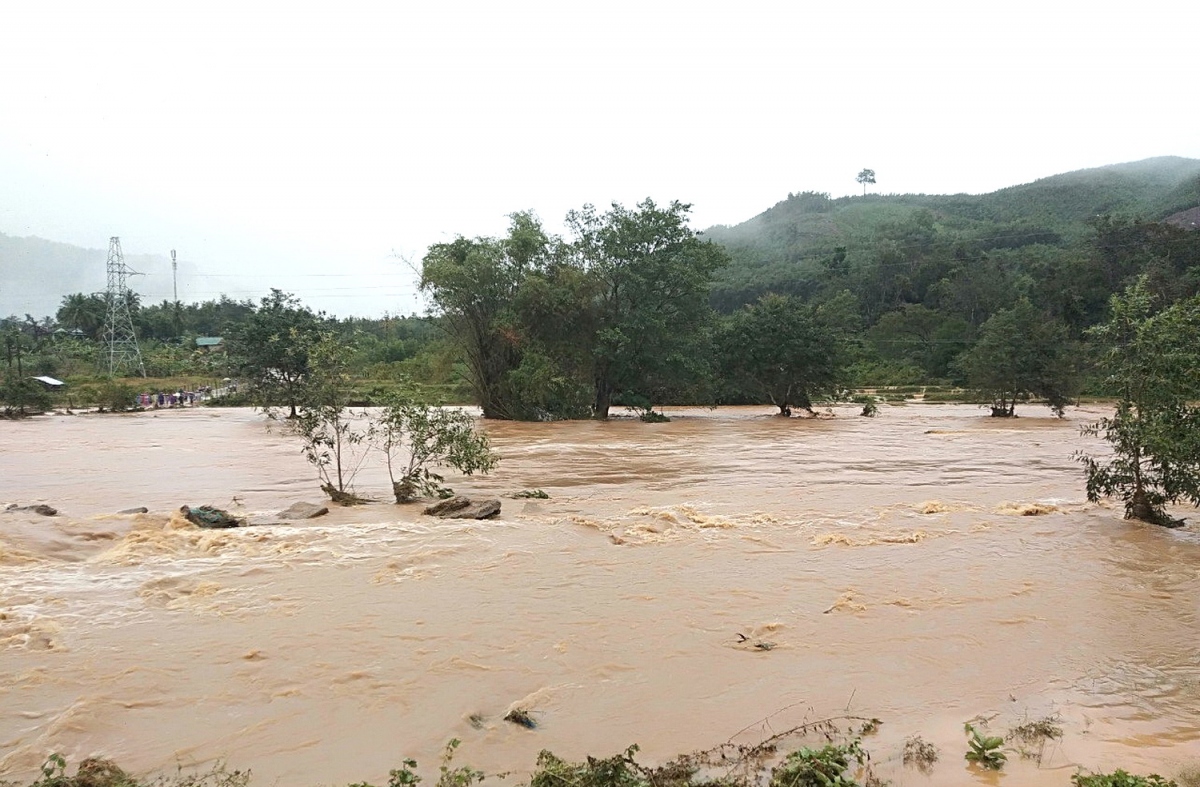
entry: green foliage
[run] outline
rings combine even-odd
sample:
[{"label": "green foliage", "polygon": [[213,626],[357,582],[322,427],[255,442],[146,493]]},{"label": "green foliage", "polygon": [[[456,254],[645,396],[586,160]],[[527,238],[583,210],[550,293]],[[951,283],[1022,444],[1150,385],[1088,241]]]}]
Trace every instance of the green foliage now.
[{"label": "green foliage", "polygon": [[97,294],[74,293],[63,297],[61,305],[56,314],[57,323],[68,331],[78,331],[88,339],[100,339],[107,315],[107,306],[104,296]]},{"label": "green foliage", "polygon": [[988,736],[981,734],[972,724],[966,723],[964,728],[968,736],[968,750],[965,756],[965,760],[990,770],[1000,770],[1004,765],[1008,757],[1002,750],[1004,739],[998,736]]},{"label": "green foliage", "polygon": [[712,274],[728,261],[722,248],[699,239],[686,223],[691,206],[675,201],[661,208],[648,198],[631,210],[615,203],[607,213],[600,214],[590,205],[568,214],[567,222],[577,237],[572,247],[588,277],[595,281],[593,308],[595,331],[589,347],[594,388],[593,415],[605,419],[616,396],[637,397],[652,403],[661,402],[665,396],[691,387],[708,376],[707,327],[711,312],[706,299]]},{"label": "green foliage", "polygon": [[719,330],[717,342],[724,376],[728,384],[751,384],[757,393],[779,408],[782,415],[790,415],[794,405],[811,412],[813,399],[823,395],[833,395],[848,383],[848,348],[844,328],[847,309],[843,300],[822,305],[806,304],[793,297],[767,294],[756,304],[745,307],[726,319]]},{"label": "green foliage", "polygon": [[869,758],[858,741],[842,745],[828,744],[820,749],[802,748],[787,755],[783,762],[771,771],[770,787],[855,787],[859,784],[849,772],[853,763],[864,765]]},{"label": "green foliage", "polygon": [[100,411],[115,412],[124,412],[136,409],[137,390],[132,386],[109,377],[101,383],[95,390],[95,403]]},{"label": "green foliage", "polygon": [[[352,484],[367,455],[367,430],[357,427],[355,414],[349,408],[350,389],[345,347],[336,337],[326,334],[312,346],[305,383],[294,422],[295,429],[303,440],[302,453],[316,469],[323,489],[333,501],[349,505],[363,501],[352,492]],[[276,418],[279,414],[271,409],[270,414]]]},{"label": "green foliage", "polygon": [[876,174],[873,169],[865,168],[860,171],[856,177],[856,181],[863,186],[864,194],[866,194],[866,186],[869,184],[876,184]]},{"label": "green foliage", "polygon": [[371,441],[384,453],[396,503],[410,502],[421,495],[444,497],[453,493],[444,484],[444,478],[435,472],[434,468],[451,467],[469,476],[476,472],[487,473],[498,463],[499,457],[492,451],[486,435],[475,430],[473,417],[457,409],[436,407],[418,393],[414,387],[385,397],[383,410],[373,420],[370,430]]},{"label": "green foliage", "polygon": [[19,418],[48,411],[52,405],[52,397],[39,382],[10,371],[0,381],[0,415],[10,418]]},{"label": "green foliage", "polygon": [[431,247],[422,264],[422,288],[431,295],[462,354],[471,386],[486,418],[535,420],[606,416],[614,401],[640,399],[653,404],[695,389],[709,374],[707,291],[712,272],[726,261],[724,253],[713,244],[700,241],[686,223],[689,206],[674,202],[663,209],[648,199],[631,211],[617,204],[601,215],[591,205],[568,215],[567,222],[575,236],[571,243],[546,234],[533,214],[514,213],[507,238],[461,238]]},{"label": "green foliage", "polygon": [[[80,762],[74,777],[67,774],[67,760],[60,754],[55,753],[50,755],[41,767],[41,775],[28,787],[247,787],[251,775],[249,771],[229,771],[222,764],[218,764],[203,772],[184,771],[181,767],[176,774],[159,776],[150,780],[140,780],[126,773],[112,761],[98,758],[88,758]],[[9,782],[0,782],[0,785],[13,785]]]},{"label": "green foliage", "polygon": [[232,329],[228,338],[231,361],[242,377],[249,381],[257,405],[264,408],[285,405],[289,408],[289,417],[296,417],[297,409],[305,395],[305,388],[310,370],[310,354],[324,333],[321,316],[316,315],[293,296],[273,288],[270,296],[263,298],[258,308],[243,322]]},{"label": "green foliage", "polygon": [[1200,396],[1200,297],[1194,297],[1154,313],[1152,297],[1143,278],[1120,296],[1112,297],[1110,321],[1090,332],[1102,350],[1099,367],[1105,372],[1104,388],[1119,398],[1115,414],[1083,428],[1085,434],[1102,435],[1112,449],[1111,457],[1098,459],[1082,453],[1075,457],[1085,465],[1088,500],[1096,501],[1103,497],[1119,497],[1125,504],[1125,516],[1168,526],[1182,524],[1165,513],[1164,505],[1183,500],[1200,507],[1200,408],[1194,403]]},{"label": "green foliage", "polygon": [[1064,325],[1039,313],[1027,299],[1021,299],[1014,307],[996,313],[982,326],[979,341],[963,357],[961,363],[970,386],[992,401],[992,415],[997,416],[1013,416],[1017,401],[1026,401],[1033,396],[1042,397],[1056,414],[1061,416],[1076,388],[1077,381],[1074,360],[1077,353]]},{"label": "green foliage", "polygon": [[852,400],[863,405],[860,415],[863,417],[874,417],[878,415],[878,406],[875,397],[867,396],[858,396]]},{"label": "green foliage", "polygon": [[650,787],[633,758],[639,748],[635,744],[619,755],[603,759],[590,758],[584,763],[571,763],[557,757],[548,750],[539,752],[536,769],[530,780],[529,787]]},{"label": "green foliage", "polygon": [[1105,774],[1073,774],[1071,784],[1075,787],[1176,787],[1176,782],[1154,774],[1147,776],[1136,776],[1119,769],[1111,773]]}]

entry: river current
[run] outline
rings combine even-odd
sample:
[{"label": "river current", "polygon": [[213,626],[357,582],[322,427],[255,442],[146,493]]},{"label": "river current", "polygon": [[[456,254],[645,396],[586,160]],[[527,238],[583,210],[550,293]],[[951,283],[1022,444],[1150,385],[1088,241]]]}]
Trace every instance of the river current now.
[{"label": "river current", "polygon": [[[879,731],[863,739],[880,775],[899,785],[1067,785],[1076,768],[1171,773],[1200,759],[1200,529],[1169,530],[1121,520],[1118,506],[1086,504],[1076,450],[1103,453],[1101,442],[1078,432],[1101,408],[1071,409],[1062,421],[1031,405],[1004,421],[968,405],[884,406],[874,419],[842,406],[816,419],[776,418],[769,408],[669,409],[673,422],[482,423],[503,460],[489,477],[449,478],[459,492],[504,498],[499,520],[432,520],[416,505],[371,504],[285,524],[275,514],[295,500],[321,501],[319,489],[294,437],[250,410],[195,409],[110,416],[56,416],[0,425],[0,778],[29,781],[48,754],[110,757],[134,773],[221,762],[254,770],[254,785],[385,783],[389,769],[414,756],[429,775],[448,739],[462,739],[457,760],[488,771],[528,772],[542,748],[568,758],[610,755],[636,742],[649,762],[731,740],[751,743],[806,720],[848,714],[882,719]],[[1064,732],[1030,760],[1013,753],[1002,776],[968,768],[963,722],[981,718],[993,734],[1053,714]],[[213,504],[250,518],[253,527],[200,531],[173,514],[182,505]],[[900,763],[904,740],[914,734],[940,747],[941,759],[928,775]],[[385,498],[386,472],[373,460],[356,480],[359,493]],[[2,508],[40,502],[60,510],[54,517]],[[538,723],[532,730],[502,720],[518,706]],[[548,492],[546,501],[505,497],[531,487]],[[148,514],[115,514],[138,505]]]}]

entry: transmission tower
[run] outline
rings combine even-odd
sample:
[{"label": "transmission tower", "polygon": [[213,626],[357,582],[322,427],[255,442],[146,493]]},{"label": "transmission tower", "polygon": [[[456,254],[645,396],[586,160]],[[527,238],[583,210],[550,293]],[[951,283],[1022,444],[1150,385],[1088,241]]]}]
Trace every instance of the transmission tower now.
[{"label": "transmission tower", "polygon": [[127,285],[127,277],[138,274],[125,265],[119,237],[111,237],[107,263],[107,286],[106,293],[107,313],[105,335],[108,346],[108,372],[111,377],[126,369],[135,370],[145,377],[146,373],[137,343],[129,307],[131,292]]}]

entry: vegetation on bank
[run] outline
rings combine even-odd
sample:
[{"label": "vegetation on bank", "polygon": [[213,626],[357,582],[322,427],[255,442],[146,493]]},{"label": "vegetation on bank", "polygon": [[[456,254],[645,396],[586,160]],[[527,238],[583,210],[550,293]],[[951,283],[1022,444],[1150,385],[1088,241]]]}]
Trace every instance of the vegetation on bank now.
[{"label": "vegetation on bank", "polygon": [[[802,724],[775,734],[756,744],[736,744],[731,742],[676,757],[659,765],[640,762],[637,744],[606,758],[589,757],[579,763],[562,759],[546,749],[540,753],[526,787],[883,787],[891,782],[879,777],[865,742],[882,723],[877,719],[842,716]],[[110,760],[91,758],[80,762],[75,775],[68,775],[68,764],[61,755],[52,754],[42,767],[40,776],[28,787],[249,787],[252,772],[231,770],[220,764],[206,771],[184,772],[144,779],[128,774]],[[1050,717],[1014,727],[1006,736],[988,736],[967,723],[968,742],[964,759],[976,775],[1005,768],[1007,757],[1002,749],[1006,740],[1035,745],[1061,738],[1062,732]],[[1200,787],[1200,772],[1186,767],[1173,780],[1154,774],[1139,776],[1119,769],[1107,774],[1077,770],[1071,777],[1073,787]],[[487,780],[509,778],[509,774],[489,775],[470,766],[454,763],[460,740],[452,739],[444,748],[434,787],[467,787]],[[906,739],[900,759],[902,766],[927,776],[941,759],[936,747],[916,735]],[[414,759],[405,759],[388,776],[386,787],[418,787],[424,780]],[[1021,756],[1041,763],[1041,752],[1020,748]],[[363,780],[347,787],[377,787]],[[0,787],[17,787],[17,782],[0,782]]]}]

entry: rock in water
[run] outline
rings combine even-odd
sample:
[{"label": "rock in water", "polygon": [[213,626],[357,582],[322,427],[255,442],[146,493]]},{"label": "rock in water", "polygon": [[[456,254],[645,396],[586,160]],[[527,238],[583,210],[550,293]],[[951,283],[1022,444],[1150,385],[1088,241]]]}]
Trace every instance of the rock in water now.
[{"label": "rock in water", "polygon": [[282,519],[311,519],[328,514],[328,508],[321,505],[304,502],[296,502],[276,515]]},{"label": "rock in water", "polygon": [[120,515],[126,515],[141,514],[148,513],[148,507],[135,507],[133,508],[126,509],[116,512]]},{"label": "rock in water", "polygon": [[210,506],[201,506],[194,508],[185,505],[179,510],[187,520],[202,528],[232,528],[240,526],[241,521],[231,515],[226,511]]},{"label": "rock in water", "polygon": [[29,511],[45,516],[57,516],[58,510],[46,504],[36,504],[38,505],[22,506],[10,505],[8,510]]},{"label": "rock in water", "polygon": [[501,509],[501,501],[495,498],[476,501],[464,496],[458,495],[423,509],[425,514],[442,518],[481,519],[487,519],[497,516]]}]

